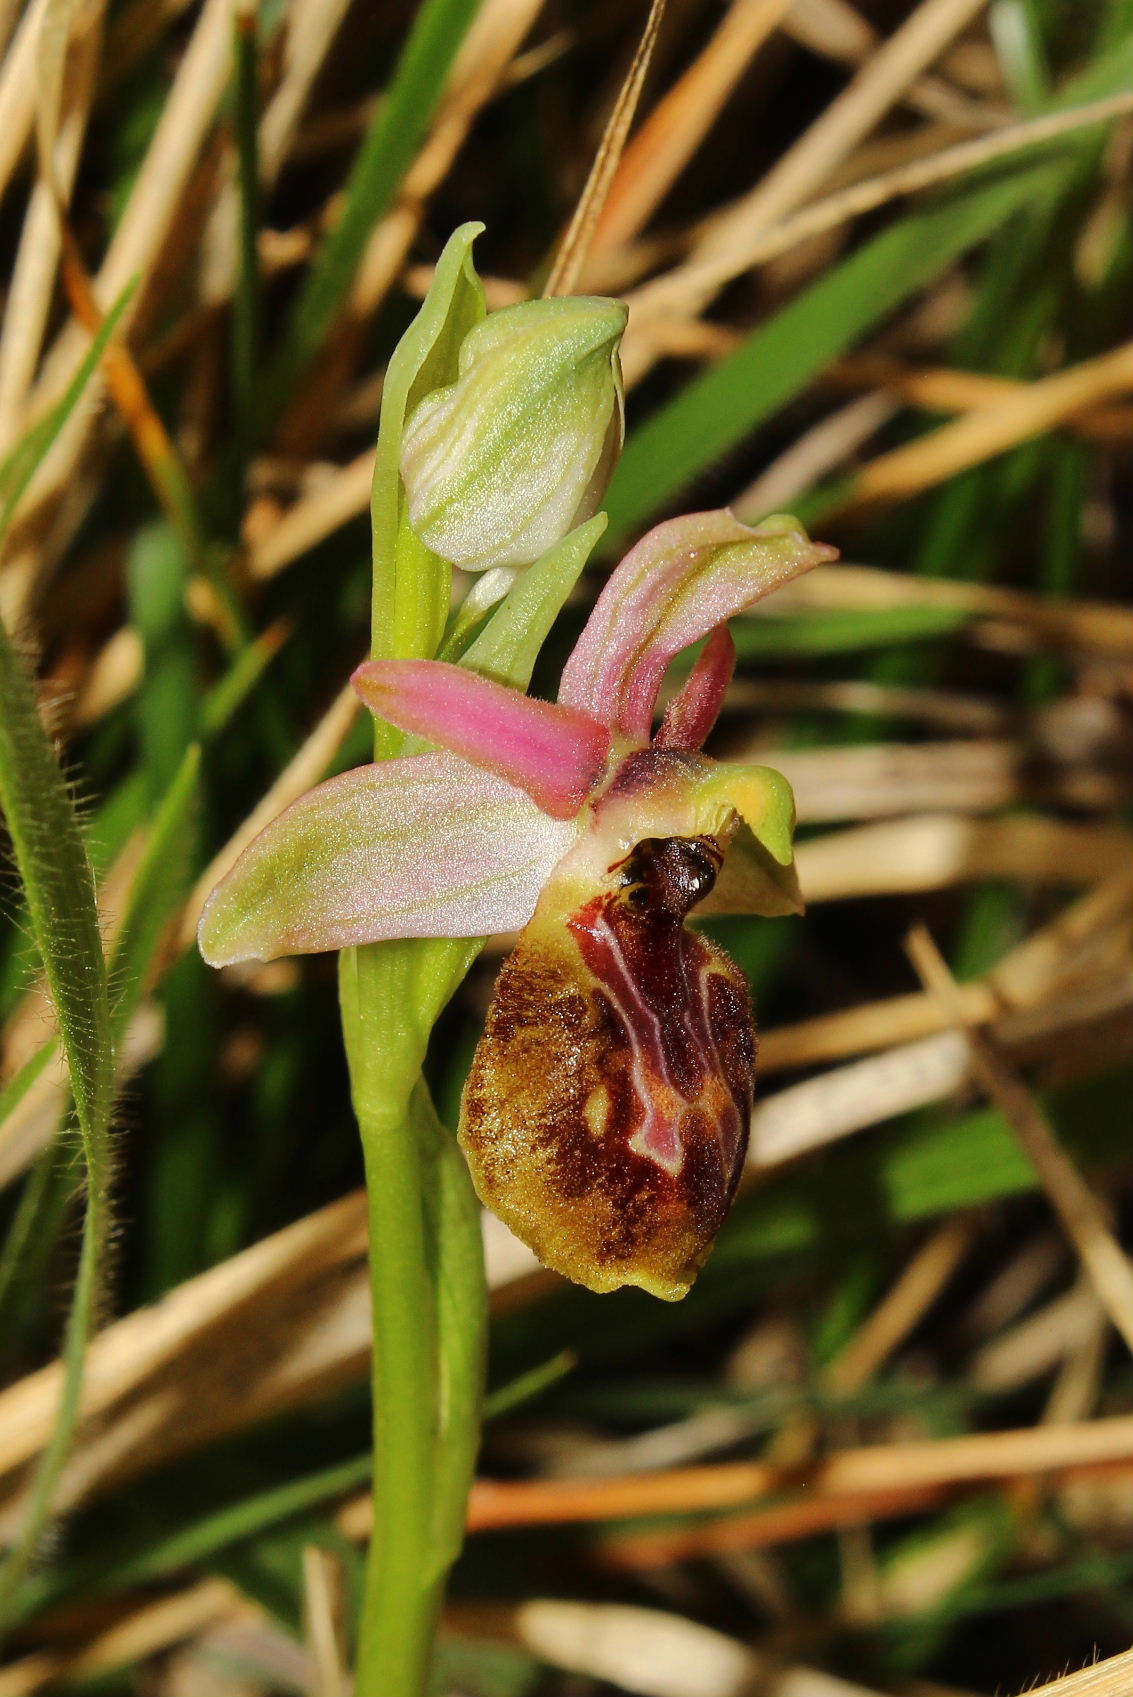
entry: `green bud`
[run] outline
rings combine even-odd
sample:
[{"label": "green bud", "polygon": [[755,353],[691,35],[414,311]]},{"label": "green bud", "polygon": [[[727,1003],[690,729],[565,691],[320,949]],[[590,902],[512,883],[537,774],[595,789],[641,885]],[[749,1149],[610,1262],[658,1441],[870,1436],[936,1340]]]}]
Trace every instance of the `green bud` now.
[{"label": "green bud", "polygon": [[467,334],[460,348],[456,383],[428,394],[407,420],[400,466],[412,528],[434,553],[467,570],[529,565],[598,509],[607,487],[623,440],[623,401],[618,349],[626,320],[626,306],[612,299],[569,297],[520,303],[490,315]]}]

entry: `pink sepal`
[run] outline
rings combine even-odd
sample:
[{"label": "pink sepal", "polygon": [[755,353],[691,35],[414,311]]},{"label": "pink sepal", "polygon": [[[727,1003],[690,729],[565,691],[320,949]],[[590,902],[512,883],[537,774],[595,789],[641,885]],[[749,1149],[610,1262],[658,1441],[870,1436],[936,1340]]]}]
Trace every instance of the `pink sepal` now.
[{"label": "pink sepal", "polygon": [[575,817],[603,768],[611,745],[608,730],[585,711],[541,701],[455,665],[430,660],[387,660],[364,663],[354,672],[351,683],[369,710],[406,732],[427,738],[474,764],[505,778],[527,793],[542,810],[558,820]]},{"label": "pink sepal", "polygon": [[656,746],[691,752],[699,750],[715,724],[735,669],[736,648],[727,624],[722,623],[714,630],[682,688],[666,708],[662,724],[654,740]]},{"label": "pink sepal", "polygon": [[656,698],[670,659],[723,621],[741,612],[784,583],[821,562],[836,559],[838,551],[811,541],[793,519],[779,515],[750,530],[725,508],[666,521],[647,534],[617,567],[603,590],[564,671],[559,703],[587,711],[624,737],[643,745],[649,738]]}]

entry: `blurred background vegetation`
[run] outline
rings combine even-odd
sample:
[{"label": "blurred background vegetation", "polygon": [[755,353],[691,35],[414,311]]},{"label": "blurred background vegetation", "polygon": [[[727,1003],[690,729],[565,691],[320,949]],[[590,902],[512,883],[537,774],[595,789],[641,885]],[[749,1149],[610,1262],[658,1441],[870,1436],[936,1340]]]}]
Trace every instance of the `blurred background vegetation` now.
[{"label": "blurred background vegetation", "polygon": [[[713,922],[751,979],[764,1041],[750,1180],[693,1294],[672,1308],[631,1292],[599,1299],[547,1276],[489,1223],[493,1387],[469,1542],[455,1578],[438,1689],[484,1697],[739,1697],[1018,1691],[1130,1642],[1130,1265],[1114,1233],[1129,1211],[1129,774],[1130,170],[1133,7],[1128,0],[670,0],[638,112],[579,287],[629,298],[627,448],[610,493],[608,547],[548,645],[535,688],[546,695],[615,551],[666,514],[729,503],[746,520],[789,507],[844,554],[735,626],[741,667],[712,747],[781,767],[797,790],[806,919]],[[367,642],[369,473],[384,364],[456,223],[484,220],[476,255],[494,306],[538,292],[645,24],[645,5],[577,0],[8,1],[0,7],[0,236],[6,271],[0,364],[0,497],[17,496],[0,563],[0,606],[40,673],[42,707],[81,802],[123,1023],[105,1326],[87,1356],[87,1411],[57,1489],[58,1523],[14,1601],[0,1694],[78,1688],[191,1697],[342,1692],[367,1509],[365,1221],[329,956],[211,974],[190,945],[202,896],[252,828],[322,776],[366,758],[366,729],[342,689]],[[58,1352],[79,1243],[79,1153],[18,882],[7,884],[0,968],[6,1086],[0,1096],[0,1536],[14,1538],[58,1404]],[[490,946],[436,1033],[430,1080],[450,1125],[502,951]],[[114,349],[88,384],[90,333],[116,308]],[[63,398],[47,442],[25,436]]]}]

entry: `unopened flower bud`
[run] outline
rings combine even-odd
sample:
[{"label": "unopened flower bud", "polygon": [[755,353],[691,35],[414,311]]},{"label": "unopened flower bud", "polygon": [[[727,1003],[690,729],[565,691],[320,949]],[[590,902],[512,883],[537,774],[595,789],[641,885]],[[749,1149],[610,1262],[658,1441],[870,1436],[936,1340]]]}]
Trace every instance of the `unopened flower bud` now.
[{"label": "unopened flower bud", "polygon": [[622,393],[618,349],[627,318],[624,304],[607,298],[569,297],[519,303],[490,315],[469,333],[460,348],[458,381],[425,397],[408,420],[403,439],[401,466],[411,526],[433,552],[467,570],[529,565],[597,510],[608,486],[623,437]]}]

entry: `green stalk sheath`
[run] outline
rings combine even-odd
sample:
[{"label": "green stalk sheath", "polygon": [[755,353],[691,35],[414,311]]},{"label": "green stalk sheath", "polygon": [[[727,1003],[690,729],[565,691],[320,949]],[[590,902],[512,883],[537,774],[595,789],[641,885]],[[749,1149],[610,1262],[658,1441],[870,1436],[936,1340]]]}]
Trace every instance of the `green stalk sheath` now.
[{"label": "green stalk sheath", "polygon": [[391,981],[410,944],[376,944],[340,955],[340,999],[354,1105],[363,1144],[369,1209],[373,1344],[374,1523],[364,1589],[355,1683],[356,1697],[420,1697],[426,1686],[444,1578],[433,1563],[432,1532],[437,1370],[432,1288],[427,1262],[422,1150],[408,1115],[413,1076],[399,1089],[390,1074],[396,1040],[390,1043]]},{"label": "green stalk sheath", "polygon": [[437,1438],[433,1500],[434,1562],[441,1582],[460,1553],[464,1538],[468,1500],[480,1443],[487,1350],[488,1298],[479,1205],[462,1152],[438,1119],[423,1083],[414,1096],[415,1120],[420,1127],[423,1146],[433,1150],[426,1167],[425,1208],[434,1258],[438,1377]]}]

